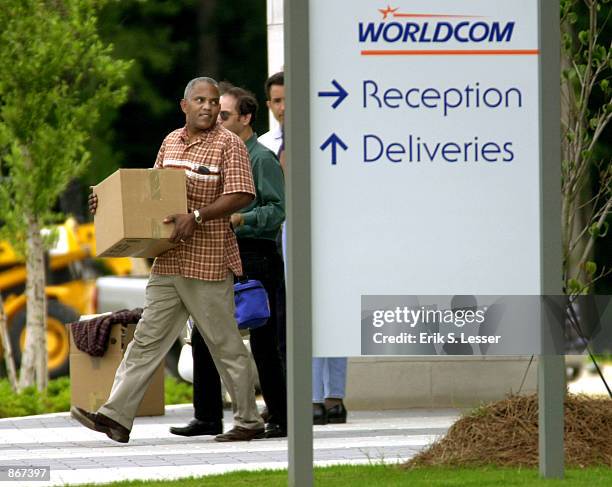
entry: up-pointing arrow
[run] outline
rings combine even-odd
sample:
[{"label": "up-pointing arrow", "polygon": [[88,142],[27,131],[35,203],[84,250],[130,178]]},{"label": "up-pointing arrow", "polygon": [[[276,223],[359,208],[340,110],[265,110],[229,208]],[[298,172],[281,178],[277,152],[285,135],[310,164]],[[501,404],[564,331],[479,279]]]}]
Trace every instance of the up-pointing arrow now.
[{"label": "up-pointing arrow", "polygon": [[331,144],[331,164],[336,166],[337,160],[337,148],[338,144],[345,152],[349,147],[333,132],[324,143],[319,147],[323,152]]},{"label": "up-pointing arrow", "polygon": [[348,96],[348,93],[335,79],[331,81],[333,85],[337,91],[322,91],[318,92],[318,97],[337,97],[337,98],[332,105],[332,109],[336,109],[344,99]]}]

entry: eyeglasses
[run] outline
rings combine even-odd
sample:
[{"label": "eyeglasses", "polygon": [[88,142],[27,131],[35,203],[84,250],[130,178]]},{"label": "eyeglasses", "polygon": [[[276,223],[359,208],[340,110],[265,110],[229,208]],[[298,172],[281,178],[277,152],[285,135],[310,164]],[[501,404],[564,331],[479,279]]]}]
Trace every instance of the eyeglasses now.
[{"label": "eyeglasses", "polygon": [[232,114],[232,112],[226,111],[220,111],[219,113],[219,117],[220,117],[222,121],[227,121],[230,117]]}]

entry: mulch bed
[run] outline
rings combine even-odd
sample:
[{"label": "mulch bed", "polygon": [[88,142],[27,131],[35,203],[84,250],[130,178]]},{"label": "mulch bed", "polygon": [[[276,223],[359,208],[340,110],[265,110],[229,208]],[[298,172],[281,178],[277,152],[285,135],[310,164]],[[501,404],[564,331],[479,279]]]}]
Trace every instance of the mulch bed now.
[{"label": "mulch bed", "polygon": [[[527,396],[510,396],[506,399],[480,407],[457,421],[449,430],[447,434],[427,449],[404,464],[405,469],[426,466],[481,466],[494,464],[498,466],[519,467],[534,467],[538,465],[538,399],[536,394]],[[579,395],[567,395],[565,401],[565,433],[564,442],[566,467],[612,466],[612,400],[607,398],[595,398]]]}]

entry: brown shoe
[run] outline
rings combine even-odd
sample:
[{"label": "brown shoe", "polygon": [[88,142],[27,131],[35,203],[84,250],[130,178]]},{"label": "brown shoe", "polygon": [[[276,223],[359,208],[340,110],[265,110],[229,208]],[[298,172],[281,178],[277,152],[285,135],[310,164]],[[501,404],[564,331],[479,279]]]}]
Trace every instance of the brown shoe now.
[{"label": "brown shoe", "polygon": [[100,413],[92,413],[73,406],[70,411],[72,418],[76,420],[84,426],[94,431],[105,433],[112,440],[122,443],[127,443],[129,440],[130,431],[126,428],[110,418]]},{"label": "brown shoe", "polygon": [[215,438],[216,441],[221,442],[245,441],[249,441],[261,435],[265,432],[265,428],[262,427],[254,429],[249,429],[239,426],[235,426],[234,428],[225,433],[217,435]]}]

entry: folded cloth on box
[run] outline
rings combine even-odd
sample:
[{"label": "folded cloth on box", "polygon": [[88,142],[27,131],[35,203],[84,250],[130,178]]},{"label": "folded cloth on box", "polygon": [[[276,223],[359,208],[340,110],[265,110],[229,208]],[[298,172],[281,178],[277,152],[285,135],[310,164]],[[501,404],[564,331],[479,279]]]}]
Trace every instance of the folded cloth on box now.
[{"label": "folded cloth on box", "polygon": [[142,308],[136,308],[132,310],[123,309],[113,313],[100,316],[92,319],[70,323],[74,342],[78,349],[92,356],[99,357],[103,356],[107,350],[110,333],[112,325],[117,324],[131,324],[136,323],[140,320],[143,310]]}]

